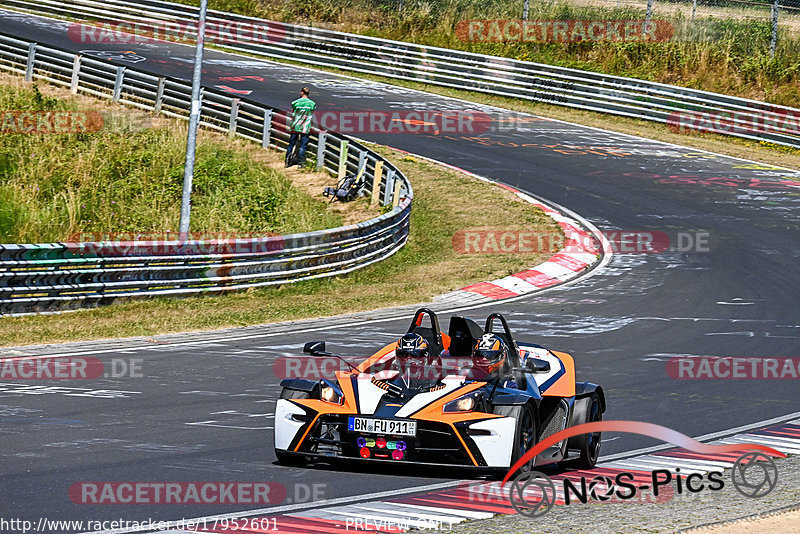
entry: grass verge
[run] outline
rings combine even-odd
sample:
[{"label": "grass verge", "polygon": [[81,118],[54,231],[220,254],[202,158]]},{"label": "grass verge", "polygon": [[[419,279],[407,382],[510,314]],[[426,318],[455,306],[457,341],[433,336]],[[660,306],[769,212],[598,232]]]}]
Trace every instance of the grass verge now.
[{"label": "grass verge", "polygon": [[[0,86],[0,110],[24,110],[30,117],[42,117],[44,113],[94,113],[100,130],[66,134],[48,133],[14,133],[13,122],[4,121],[0,144],[0,243],[32,243],[78,240],[76,236],[111,235],[118,233],[166,236],[178,230],[186,140],[186,124],[176,119],[156,119],[143,113],[103,108],[97,100],[70,98],[54,88],[41,89],[36,85],[26,86],[18,82]],[[343,224],[341,215],[327,208],[327,204],[294,186],[283,172],[256,157],[258,148],[249,143],[229,141],[218,134],[203,132],[198,142],[192,196],[192,231],[228,235],[265,235],[316,230]]]},{"label": "grass verge", "polygon": [[[411,233],[407,246],[387,260],[343,276],[211,297],[133,300],[99,308],[58,315],[0,318],[0,346],[8,346],[158,334],[251,325],[276,321],[315,317],[425,301],[436,295],[477,281],[501,277],[534,265],[552,255],[548,251],[532,254],[459,255],[451,243],[457,230],[475,227],[475,212],[481,213],[481,227],[517,229],[554,235],[563,235],[559,227],[540,210],[523,201],[505,189],[480,182],[464,175],[386,148],[375,148],[393,161],[412,181],[415,191]],[[281,160],[281,153],[258,150],[254,157]]]}]

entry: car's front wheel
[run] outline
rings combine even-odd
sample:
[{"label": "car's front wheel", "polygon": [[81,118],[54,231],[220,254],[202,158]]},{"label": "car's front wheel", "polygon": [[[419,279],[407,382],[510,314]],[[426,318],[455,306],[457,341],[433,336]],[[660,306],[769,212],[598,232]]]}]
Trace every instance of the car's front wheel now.
[{"label": "car's front wheel", "polygon": [[[536,425],[535,414],[532,407],[528,404],[524,405],[508,406],[496,406],[493,413],[507,417],[513,417],[516,421],[515,435],[512,447],[511,462],[512,466],[530,449],[536,444]],[[534,459],[532,459],[520,467],[518,471],[520,473],[530,472],[534,463]]]}]

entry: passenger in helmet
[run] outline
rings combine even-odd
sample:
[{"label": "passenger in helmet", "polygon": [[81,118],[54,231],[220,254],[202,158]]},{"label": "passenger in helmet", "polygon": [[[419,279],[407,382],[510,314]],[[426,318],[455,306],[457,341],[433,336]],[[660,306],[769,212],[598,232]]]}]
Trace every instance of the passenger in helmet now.
[{"label": "passenger in helmet", "polygon": [[432,355],[427,341],[421,335],[414,333],[406,333],[398,342],[395,352],[395,367],[406,380],[413,379],[438,381],[441,377],[441,360],[436,356]]},{"label": "passenger in helmet", "polygon": [[489,381],[499,379],[500,387],[518,387],[511,377],[509,348],[504,340],[496,334],[486,333],[477,342],[473,349],[473,377],[480,380]]}]

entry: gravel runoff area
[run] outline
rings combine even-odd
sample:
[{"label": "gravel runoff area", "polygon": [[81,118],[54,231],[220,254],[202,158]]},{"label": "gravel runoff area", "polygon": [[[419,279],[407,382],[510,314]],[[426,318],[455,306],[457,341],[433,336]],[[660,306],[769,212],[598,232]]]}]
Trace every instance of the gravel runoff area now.
[{"label": "gravel runoff area", "polygon": [[779,534],[800,532],[800,456],[776,460],[778,479],[775,489],[763,498],[749,498],[740,494],[730,482],[730,469],[724,472],[725,487],[716,491],[705,490],[698,493],[676,493],[670,501],[659,503],[593,503],[556,506],[543,516],[533,519],[518,515],[499,516],[486,520],[472,521],[453,526],[445,525],[443,529],[452,534],[481,534],[504,533],[508,534],[557,533],[626,533],[637,532],[658,533],[751,534],[755,532],[767,532]]}]

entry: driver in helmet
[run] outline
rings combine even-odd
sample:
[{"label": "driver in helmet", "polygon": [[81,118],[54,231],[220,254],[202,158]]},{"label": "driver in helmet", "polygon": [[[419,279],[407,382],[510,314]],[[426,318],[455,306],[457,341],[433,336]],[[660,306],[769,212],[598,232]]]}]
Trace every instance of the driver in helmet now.
[{"label": "driver in helmet", "polygon": [[436,356],[432,355],[428,343],[423,336],[415,333],[406,333],[398,342],[395,352],[395,365],[402,375],[409,378],[422,379],[431,379],[438,380],[441,376],[441,360]]},{"label": "driver in helmet", "polygon": [[491,333],[486,333],[477,342],[473,349],[473,368],[472,373],[474,377],[480,380],[490,381],[497,379],[500,387],[514,388],[518,387],[511,375],[511,365],[509,347],[501,337]]}]

